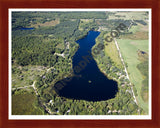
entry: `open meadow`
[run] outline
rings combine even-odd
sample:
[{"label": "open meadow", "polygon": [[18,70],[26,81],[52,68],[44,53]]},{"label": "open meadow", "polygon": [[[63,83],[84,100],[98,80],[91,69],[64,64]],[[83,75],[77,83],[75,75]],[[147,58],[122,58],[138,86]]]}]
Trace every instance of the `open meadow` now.
[{"label": "open meadow", "polygon": [[117,40],[118,43],[123,57],[125,62],[126,62],[127,66],[127,69],[129,73],[129,75],[131,82],[132,83],[134,84],[137,90],[138,94],[137,98],[138,102],[138,103],[145,111],[146,113],[148,110],[148,103],[145,103],[142,98],[141,95],[141,91],[142,83],[143,79],[144,79],[142,74],[141,73],[137,68],[137,65],[141,63],[140,62],[138,59],[138,55],[137,53],[138,49],[139,49],[148,53],[148,40],[130,40],[124,39],[121,39]]}]

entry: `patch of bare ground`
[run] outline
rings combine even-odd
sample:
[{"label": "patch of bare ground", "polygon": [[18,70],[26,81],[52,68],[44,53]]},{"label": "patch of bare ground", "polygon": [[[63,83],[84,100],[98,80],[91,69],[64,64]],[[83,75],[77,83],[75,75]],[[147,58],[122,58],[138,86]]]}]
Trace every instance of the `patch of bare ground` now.
[{"label": "patch of bare ground", "polygon": [[148,102],[149,94],[148,92],[142,92],[141,96],[142,96],[143,101],[147,103]]},{"label": "patch of bare ground", "polygon": [[130,44],[135,45],[137,45],[137,42],[130,42]]}]

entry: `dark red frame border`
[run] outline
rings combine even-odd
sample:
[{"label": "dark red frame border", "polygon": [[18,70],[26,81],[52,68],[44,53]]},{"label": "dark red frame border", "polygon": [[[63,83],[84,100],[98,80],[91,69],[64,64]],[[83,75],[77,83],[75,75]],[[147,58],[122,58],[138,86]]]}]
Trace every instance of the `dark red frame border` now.
[{"label": "dark red frame border", "polygon": [[[51,0],[40,0],[42,1],[35,0],[29,1],[31,0],[16,0],[12,1],[8,0],[0,0],[0,128],[26,128],[30,127],[31,128],[44,128],[42,127],[49,128],[53,127],[58,128],[64,128],[68,127],[71,128],[75,127],[80,128],[85,128],[83,127],[91,128],[89,127],[95,128],[104,127],[102,128],[111,127],[117,127],[121,128],[128,127],[136,127],[149,128],[147,127],[156,128],[160,127],[160,97],[159,91],[160,93],[160,67],[159,69],[160,61],[160,54],[159,50],[160,46],[160,34],[158,30],[160,30],[160,21],[158,17],[160,16],[159,9],[160,11],[160,1],[158,0],[119,0],[105,1],[107,0]],[[8,20],[9,22],[8,13],[8,8],[151,8],[152,10],[152,120],[9,120],[8,117],[8,60]]]}]

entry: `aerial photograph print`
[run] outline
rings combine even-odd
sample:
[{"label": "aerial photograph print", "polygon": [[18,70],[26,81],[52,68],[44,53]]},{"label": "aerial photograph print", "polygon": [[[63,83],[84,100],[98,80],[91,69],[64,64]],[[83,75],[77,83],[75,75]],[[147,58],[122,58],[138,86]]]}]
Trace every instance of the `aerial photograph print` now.
[{"label": "aerial photograph print", "polygon": [[125,117],[139,116],[141,118],[151,115],[151,75],[151,39],[151,9],[145,9],[80,9],[9,9],[9,29],[10,33],[9,52],[9,68],[10,72],[9,85],[9,108],[10,117],[23,116],[23,118],[38,115],[39,117],[44,116],[52,119],[62,117],[69,118],[74,115],[77,118],[85,118],[89,118],[101,116],[108,119],[113,116],[118,118]]}]

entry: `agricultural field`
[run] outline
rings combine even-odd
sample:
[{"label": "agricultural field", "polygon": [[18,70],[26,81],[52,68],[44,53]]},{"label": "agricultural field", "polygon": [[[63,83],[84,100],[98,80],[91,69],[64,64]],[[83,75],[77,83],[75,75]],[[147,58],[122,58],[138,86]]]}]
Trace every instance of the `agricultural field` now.
[{"label": "agricultural field", "polygon": [[[144,109],[147,114],[148,110],[148,83],[145,85],[147,88],[145,92],[142,88],[144,85],[144,81],[147,80],[148,82],[148,75],[145,76],[143,72],[145,71],[142,68],[140,69],[139,70],[137,66],[141,64],[141,67],[145,68],[142,65],[143,62],[148,63],[149,48],[148,33],[148,22],[146,22],[146,25],[141,24],[136,22],[137,25],[133,25],[130,29],[129,32],[131,32],[131,34],[123,35],[121,35],[120,39],[117,39],[120,49],[121,52],[125,62],[126,62],[128,73],[129,71],[129,76],[132,84],[134,84],[137,90],[138,94],[137,99],[140,106]],[[144,57],[143,59],[140,59],[140,57],[138,53],[140,51],[142,51],[144,55],[145,53],[147,56],[147,60],[144,61]],[[148,74],[148,70],[147,67],[145,67],[147,71],[147,75]],[[144,71],[141,71],[142,70]]]},{"label": "agricultural field", "polygon": [[137,97],[139,105],[147,112],[148,110],[148,103],[146,103],[142,100],[141,93],[142,81],[144,80],[143,76],[139,70],[137,69],[137,65],[141,63],[140,62],[138,59],[138,55],[137,53],[138,49],[139,49],[148,53],[148,40],[128,40],[120,39],[116,41],[118,42],[118,43],[123,57],[125,62],[126,62],[127,66],[127,71],[128,69],[130,79],[133,84],[134,84],[136,88],[138,93],[138,97]]},{"label": "agricultural field", "polygon": [[[105,26],[105,24],[112,28],[116,28],[112,26],[116,26],[118,25],[112,21],[116,20],[118,22],[120,22],[120,18],[121,19],[128,21],[126,22],[121,21],[123,23],[127,26],[127,30],[122,33],[120,33],[120,36],[116,39],[117,41],[123,58],[129,75],[130,81],[134,86],[137,94],[136,98],[139,105],[139,106],[143,108],[145,112],[145,114],[148,114],[148,100],[149,95],[148,90],[148,72],[149,44],[149,32],[148,17],[146,12],[127,12],[129,13],[123,12],[116,12],[112,11],[114,12],[107,12],[109,13],[108,18],[108,22],[103,20],[98,20],[96,21],[100,24],[99,25]],[[106,55],[109,56],[114,63],[117,67],[122,68],[119,66],[123,64],[122,63],[119,57],[117,49],[115,44],[114,41],[110,42],[105,42],[105,37],[111,33],[108,30],[107,34],[104,34],[104,38],[103,43],[104,41],[105,46],[104,50]],[[101,31],[103,31],[101,26]],[[112,23],[111,24],[107,24],[110,23]]]},{"label": "agricultural field", "polygon": [[141,11],[137,12],[139,11],[134,11],[136,12],[132,11],[126,12],[121,11],[123,12],[118,12],[112,11],[112,14],[108,16],[110,17],[107,19],[111,19],[109,20],[114,19],[114,20],[117,19],[132,20],[130,19],[139,20],[145,20],[143,19],[148,20],[148,16],[147,13],[145,13]]}]

